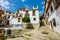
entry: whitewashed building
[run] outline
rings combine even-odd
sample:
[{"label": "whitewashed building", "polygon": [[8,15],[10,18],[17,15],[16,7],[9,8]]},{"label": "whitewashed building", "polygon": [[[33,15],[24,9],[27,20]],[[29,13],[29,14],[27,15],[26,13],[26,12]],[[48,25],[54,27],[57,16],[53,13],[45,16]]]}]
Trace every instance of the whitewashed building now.
[{"label": "whitewashed building", "polygon": [[30,24],[31,22],[34,26],[34,23],[36,27],[38,25],[39,27],[39,21],[40,23],[39,17],[39,13],[38,6],[36,7],[31,8],[33,9],[21,8],[15,13],[9,12],[5,12],[5,16],[3,22],[4,25],[9,26],[22,26],[22,22],[23,24],[22,19],[23,18],[28,15],[30,18]]},{"label": "whitewashed building", "polygon": [[[37,7],[33,7],[33,9],[21,8],[18,10],[18,14],[19,12],[22,16],[23,19],[25,16],[29,16],[30,18],[30,23],[34,25],[32,26],[36,26],[39,27],[39,22],[40,22],[39,18],[39,14],[38,5]],[[26,25],[25,23],[24,27]],[[23,23],[23,22],[22,21],[22,23]]]},{"label": "whitewashed building", "polygon": [[[37,7],[33,7],[33,9],[21,8],[19,9],[19,13],[21,13],[23,19],[24,17],[25,16],[29,16],[30,18],[30,23],[36,28],[40,27],[39,26],[39,21],[40,23],[39,16],[38,5]],[[24,26],[27,24],[25,23],[22,24],[26,24]]]},{"label": "whitewashed building", "polygon": [[19,11],[19,13],[21,13],[23,18],[24,16],[28,15],[30,18],[30,23],[39,23],[39,16],[38,5],[37,7],[33,7],[33,9],[32,10],[25,8],[21,8]]},{"label": "whitewashed building", "polygon": [[37,7],[33,7],[33,10],[31,10],[28,12],[30,17],[30,21],[31,19],[30,23],[39,23],[39,16],[38,5]]},{"label": "whitewashed building", "polygon": [[51,29],[57,32],[60,32],[60,0],[46,0],[45,3],[45,15],[44,15],[46,20],[46,24],[49,24],[50,25],[50,29]]}]

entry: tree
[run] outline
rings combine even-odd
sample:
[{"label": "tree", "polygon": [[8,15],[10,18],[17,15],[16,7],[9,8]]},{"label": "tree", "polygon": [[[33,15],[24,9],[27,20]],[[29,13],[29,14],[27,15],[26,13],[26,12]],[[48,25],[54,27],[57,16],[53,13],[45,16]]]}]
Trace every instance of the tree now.
[{"label": "tree", "polygon": [[30,20],[29,16],[25,16],[22,20],[24,22],[30,22]]},{"label": "tree", "polygon": [[41,14],[39,17],[40,21],[44,18],[44,14]]},{"label": "tree", "polygon": [[44,26],[44,21],[42,21],[44,17],[44,14],[40,14],[40,18],[39,16],[40,20],[40,26]]}]

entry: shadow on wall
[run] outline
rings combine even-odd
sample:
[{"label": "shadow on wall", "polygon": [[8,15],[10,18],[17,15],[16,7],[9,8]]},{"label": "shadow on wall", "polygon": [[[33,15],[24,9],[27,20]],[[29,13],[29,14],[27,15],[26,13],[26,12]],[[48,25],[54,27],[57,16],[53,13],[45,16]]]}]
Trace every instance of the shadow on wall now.
[{"label": "shadow on wall", "polygon": [[28,23],[26,29],[34,29],[33,25],[30,23],[29,25]]}]

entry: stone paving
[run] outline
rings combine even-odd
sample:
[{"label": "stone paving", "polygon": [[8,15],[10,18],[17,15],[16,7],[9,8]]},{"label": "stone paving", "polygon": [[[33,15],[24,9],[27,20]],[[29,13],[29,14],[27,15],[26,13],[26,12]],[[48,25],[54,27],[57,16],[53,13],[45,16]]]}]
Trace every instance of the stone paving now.
[{"label": "stone paving", "polygon": [[54,32],[50,30],[48,24],[47,26],[43,26],[38,29],[35,29],[28,32],[24,33],[19,37],[18,38],[6,39],[9,40],[60,40],[60,35],[55,32]]}]

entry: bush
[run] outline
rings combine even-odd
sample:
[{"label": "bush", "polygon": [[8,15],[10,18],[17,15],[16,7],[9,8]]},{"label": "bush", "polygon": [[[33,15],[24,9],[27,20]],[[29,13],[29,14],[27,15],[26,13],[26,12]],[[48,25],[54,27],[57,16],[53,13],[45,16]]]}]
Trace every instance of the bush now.
[{"label": "bush", "polygon": [[29,16],[25,16],[22,20],[24,22],[30,22],[30,20]]}]

